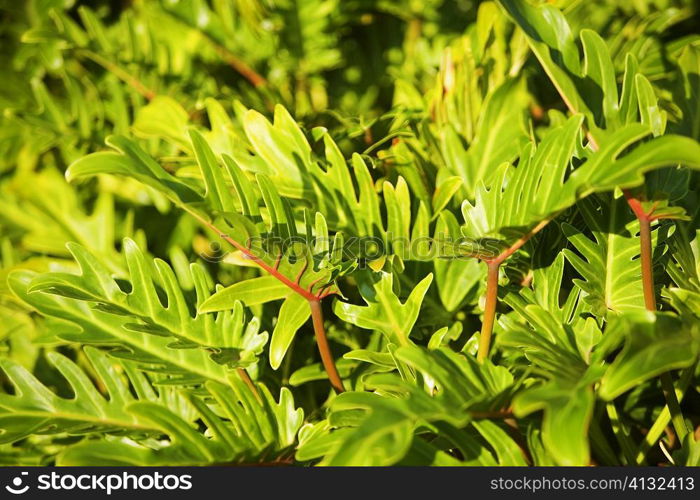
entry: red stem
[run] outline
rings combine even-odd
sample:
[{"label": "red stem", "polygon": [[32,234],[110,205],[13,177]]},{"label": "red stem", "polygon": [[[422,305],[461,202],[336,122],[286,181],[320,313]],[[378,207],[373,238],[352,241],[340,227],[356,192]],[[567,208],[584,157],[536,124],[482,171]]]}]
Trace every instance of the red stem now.
[{"label": "red stem", "polygon": [[539,223],[530,231],[519,239],[512,245],[497,256],[491,259],[483,259],[488,268],[486,294],[486,300],[483,317],[482,326],[477,354],[477,361],[481,362],[487,358],[489,352],[493,327],[495,320],[495,314],[497,303],[499,269],[501,264],[519,249],[531,238],[548,224],[551,218],[547,218]]},{"label": "red stem", "polygon": [[639,218],[640,230],[640,262],[642,274],[642,279],[645,303],[646,310],[656,311],[656,304],[654,288],[654,282],[652,262],[652,248],[650,222],[649,217]]},{"label": "red stem", "polygon": [[500,262],[490,261],[487,264],[488,270],[486,292],[486,301],[484,309],[482,325],[477,355],[477,361],[482,362],[487,358],[489,351],[494,321],[497,302],[498,285],[498,281]]},{"label": "red stem", "polygon": [[313,325],[316,337],[317,344],[324,368],[327,373],[332,386],[337,393],[345,392],[344,385],[336,367],[334,361],[326,335],[324,324],[323,314],[320,301],[318,300],[309,300],[311,311]]},{"label": "red stem", "polygon": [[246,385],[250,388],[254,395],[257,401],[262,405],[263,401],[258,390],[250,376],[245,368],[237,368],[237,372]]},{"label": "red stem", "polygon": [[[322,290],[316,295],[300,286],[298,282],[293,281],[279,272],[277,268],[280,259],[272,266],[253,254],[248,248],[222,232],[212,223],[195,212],[185,208],[190,214],[213,231],[219,234],[221,238],[243,253],[259,266],[294,291],[305,298],[309,303],[316,340],[323,365],[327,373],[332,386],[337,393],[341,393],[345,391],[342,380],[336,367],[326,335],[320,300],[332,293]],[[253,384],[245,370],[242,376]],[[297,276],[297,281],[302,276]]]},{"label": "red stem", "polygon": [[250,249],[227,235],[213,224],[203,217],[192,211],[187,211],[210,229],[218,234],[225,241],[241,252],[257,265],[291,289],[309,301],[319,300],[320,296],[314,294],[310,291],[304,288],[296,282],[279,272],[277,268],[268,264],[259,257],[252,253]]},{"label": "red stem", "polygon": [[[629,190],[623,190],[628,204],[639,221],[640,229],[640,261],[645,307],[649,311],[656,311],[656,304],[652,260],[652,244],[650,223],[656,219],[653,215],[654,209],[648,212],[644,210],[640,200],[633,195]],[[674,386],[673,379],[670,372],[666,372],[660,375],[661,384],[674,427],[681,443],[685,437],[688,431]]]},{"label": "red stem", "polygon": [[639,235],[640,241],[640,262],[645,306],[648,311],[656,311],[652,257],[651,221],[654,220],[653,214],[653,210],[648,213],[644,210],[642,204],[639,199],[632,194],[629,190],[623,190],[626,199],[628,204],[638,220],[640,227]]},{"label": "red stem", "polygon": [[255,88],[267,85],[267,80],[250,67],[250,66],[236,56],[227,49],[212,40],[214,44],[215,49],[224,62],[225,62],[252,84]]},{"label": "red stem", "polygon": [[551,218],[547,218],[542,221],[536,225],[533,229],[523,236],[507,249],[493,259],[484,260],[487,262],[494,262],[499,264],[504,261],[519,249],[533,236],[542,229],[550,222]]},{"label": "red stem", "polygon": [[150,89],[137,78],[129,73],[119,65],[95,52],[85,49],[80,49],[75,53],[78,57],[82,56],[86,57],[101,66],[105,69],[130,86],[149,101],[157,96],[156,92]]}]

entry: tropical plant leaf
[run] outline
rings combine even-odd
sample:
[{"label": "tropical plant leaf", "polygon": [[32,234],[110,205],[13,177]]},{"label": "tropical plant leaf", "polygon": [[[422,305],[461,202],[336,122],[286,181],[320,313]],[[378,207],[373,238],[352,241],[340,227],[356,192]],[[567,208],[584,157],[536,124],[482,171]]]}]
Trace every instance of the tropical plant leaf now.
[{"label": "tropical plant leaf", "polygon": [[[563,232],[580,255],[569,249],[563,250],[566,258],[584,279],[574,281],[585,293],[584,300],[591,304],[594,314],[603,317],[610,311],[617,313],[644,309],[644,299],[642,289],[642,280],[638,265],[639,243],[635,237],[638,232],[639,223],[626,208],[626,202],[621,195],[610,199],[598,197],[599,204],[589,199],[583,200],[579,203],[579,207],[596,241],[594,242],[571,225],[563,225]],[[655,230],[653,246],[657,246],[658,232]]]},{"label": "tropical plant leaf", "polygon": [[245,305],[250,306],[282,299],[289,294],[289,289],[285,284],[281,283],[274,277],[268,275],[239,282],[219,290],[206,300],[201,305],[198,309],[200,313],[221,311],[234,308],[237,302],[243,302]]},{"label": "tropical plant leaf", "polygon": [[[543,408],[544,412],[542,428],[542,440],[545,447],[559,465],[565,466],[582,465],[587,465],[590,460],[590,453],[587,433],[594,408],[594,393],[589,383],[573,384],[567,382],[554,380],[543,385],[528,390],[518,395],[514,401],[514,410],[517,415],[526,415]],[[570,432],[573,427],[578,432]]]},{"label": "tropical plant leaf", "polygon": [[292,341],[298,330],[308,319],[311,313],[308,305],[305,299],[293,293],[286,298],[280,310],[270,344],[270,363],[273,369],[277,369],[280,365]]},{"label": "tropical plant leaf", "polygon": [[[63,433],[81,435],[107,433],[143,438],[158,432],[155,427],[147,425],[127,410],[127,406],[140,400],[167,405],[165,394],[159,395],[141,374],[131,369],[127,369],[128,379],[120,375],[115,362],[96,348],[86,347],[85,352],[97,374],[101,383],[107,388],[108,398],[101,394],[87,375],[69,359],[57,353],[47,353],[48,360],[67,380],[73,393],[73,398],[62,398],[45,386],[28,371],[16,363],[6,359],[2,360],[1,367],[15,388],[15,395],[0,394],[0,406],[7,412],[0,420],[2,443],[13,443],[32,434]],[[138,399],[130,392],[130,381],[133,386],[139,385]],[[189,419],[188,409],[183,406],[181,416]],[[168,392],[166,387],[160,392]]]},{"label": "tropical plant leaf", "polygon": [[600,149],[585,155],[583,164],[575,169],[571,168],[581,131],[582,115],[574,115],[562,125],[549,132],[538,146],[525,149],[517,167],[501,166],[499,178],[490,189],[483,185],[478,189],[474,205],[466,199],[461,207],[464,219],[463,233],[470,238],[498,237],[513,241],[529,233],[539,224],[550,219],[579,200],[593,193],[613,190],[617,187],[630,188],[643,184],[643,174],[656,168],[678,164],[700,169],[700,145],[685,137],[668,135],[652,139],[623,154],[625,150],[649,134],[651,130],[639,124],[629,125],[612,134],[600,145]]},{"label": "tropical plant leaf", "polygon": [[696,440],[700,302],[699,197],[700,37],[693,0],[578,1],[488,0],[478,2],[289,0],[107,2],[27,0],[2,10],[0,104],[0,465],[227,466],[235,465],[486,466],[695,465],[699,460]]},{"label": "tropical plant leaf", "polygon": [[[490,365],[479,367],[476,362],[445,349],[429,351],[413,346],[405,346],[396,351],[396,356],[421,372],[432,385],[423,389],[392,375],[374,375],[368,383],[376,389],[375,393],[348,393],[341,395],[334,401],[330,421],[343,423],[343,428],[330,434],[339,434],[334,438],[327,438],[322,434],[311,442],[318,447],[320,439],[327,448],[324,461],[329,465],[390,465],[406,459],[410,464],[410,450],[414,449],[421,438],[417,433],[421,424],[429,423],[442,431],[447,439],[464,454],[464,464],[481,465],[497,463],[523,466],[525,462],[516,444],[499,427],[485,422],[474,422],[475,431],[461,430],[470,420],[469,408],[479,408],[484,404],[498,404],[498,395],[509,389],[513,382],[512,376],[504,369]],[[371,455],[361,451],[363,447],[376,447],[380,443],[376,453]],[[495,449],[495,456],[478,436],[480,436]],[[359,422],[354,416],[359,409],[362,413]],[[354,427],[350,432],[346,426]],[[306,454],[310,445],[306,444]],[[387,397],[393,394],[399,397]]]},{"label": "tropical plant leaf", "polygon": [[477,187],[482,182],[486,185],[490,185],[490,178],[501,163],[514,161],[527,140],[527,134],[523,118],[526,98],[522,88],[522,82],[512,80],[506,82],[492,92],[485,101],[476,126],[476,134],[466,151],[461,138],[450,125],[443,130],[442,149],[448,168],[461,178],[468,198],[473,198]]},{"label": "tropical plant leaf", "polygon": [[[68,321],[75,326],[63,330],[59,335],[67,340],[84,342],[90,344],[115,344],[123,347],[122,355],[158,366],[165,363],[165,369],[195,373],[206,378],[219,379],[227,370],[214,361],[223,352],[227,353],[225,364],[230,367],[246,366],[257,361],[257,357],[267,341],[267,334],[259,332],[258,320],[247,321],[241,303],[228,311],[215,314],[199,314],[193,317],[190,308],[171,268],[162,261],[149,262],[132,240],[125,240],[125,253],[130,275],[131,293],[124,292],[97,259],[78,245],[69,246],[83,274],[53,273],[36,276],[30,272],[16,272],[10,278],[10,287],[24,301],[45,315]],[[209,297],[210,286],[204,269],[194,264],[191,269],[199,304]],[[160,286],[164,291],[167,304],[163,305],[158,295]]]},{"label": "tropical plant leaf", "polygon": [[[148,466],[182,463],[199,465],[227,462],[241,462],[267,456],[273,461],[292,445],[303,417],[302,409],[294,409],[294,403],[290,393],[283,388],[277,403],[265,387],[260,385],[253,389],[234,376],[228,380],[228,384],[211,381],[206,384],[209,397],[203,398],[189,393],[188,400],[211,433],[211,438],[205,437],[194,427],[164,407],[147,402],[132,403],[128,408],[129,412],[167,436],[167,443],[156,448],[145,443],[139,446],[126,442],[102,440],[86,440],[67,448],[59,455],[57,462],[62,465],[77,465],[94,464],[117,466],[135,465]],[[260,400],[256,396],[254,390],[260,391]]]},{"label": "tropical plant leaf", "polygon": [[599,393],[603,399],[612,400],[624,392],[653,377],[674,369],[687,367],[698,359],[699,346],[696,328],[684,328],[676,317],[662,313],[639,312],[615,318],[606,334],[610,339],[606,346],[614,346],[616,342],[624,341],[623,350],[615,359],[602,378]]},{"label": "tropical plant leaf", "polygon": [[368,306],[358,306],[340,301],[336,301],[334,305],[334,313],[343,320],[356,325],[362,328],[381,331],[389,341],[397,345],[405,345],[410,343],[409,336],[418,316],[422,301],[432,281],[432,274],[427,276],[415,287],[406,301],[402,303],[392,290],[393,282],[392,274],[382,272],[375,283],[362,289],[363,298]]}]

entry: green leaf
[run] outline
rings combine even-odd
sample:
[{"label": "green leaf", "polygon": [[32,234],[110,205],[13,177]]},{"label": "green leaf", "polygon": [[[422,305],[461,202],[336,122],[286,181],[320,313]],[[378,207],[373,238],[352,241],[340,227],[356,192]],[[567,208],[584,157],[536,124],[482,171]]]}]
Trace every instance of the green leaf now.
[{"label": "green leaf", "polygon": [[549,454],[555,459],[558,465],[565,466],[582,466],[589,465],[590,459],[588,428],[593,413],[595,398],[591,385],[585,383],[574,383],[564,380],[553,380],[543,385],[531,388],[517,395],[513,403],[516,415],[522,417],[540,409],[544,410],[542,429],[542,441]]},{"label": "green leaf", "polygon": [[503,401],[504,396],[513,384],[513,378],[506,368],[499,366],[495,366],[489,362],[479,365],[474,358],[456,353],[447,348],[434,349],[429,351],[415,346],[403,346],[396,352],[396,356],[402,361],[429,377],[430,383],[436,387],[437,395],[435,399],[450,408],[460,408],[462,412],[467,409],[487,411],[493,409],[497,409]]},{"label": "green leaf", "polygon": [[687,367],[697,360],[700,347],[697,331],[684,327],[679,319],[667,313],[653,313],[645,311],[637,313],[631,313],[614,318],[605,334],[610,338],[624,340],[623,350],[615,359],[602,378],[599,393],[600,397],[609,401],[614,399],[623,393],[653,377],[672,370]]},{"label": "green leaf", "polygon": [[[460,385],[451,386],[457,373],[471,373],[475,378],[477,392],[488,391],[492,384],[510,383],[500,370],[486,366],[481,374],[476,362],[472,360],[466,369],[459,366],[460,358],[456,353],[451,360],[446,350],[430,351],[414,346],[408,346],[398,349],[397,354],[410,362],[415,359],[428,374],[434,371],[451,370],[449,382],[441,377],[438,392],[428,387],[424,389],[393,374],[375,375],[368,380],[369,387],[375,387],[376,393],[358,392],[346,392],[334,399],[329,420],[332,426],[342,427],[328,436],[309,440],[315,445],[326,449],[323,464],[336,465],[392,465],[398,462],[417,460],[409,452],[421,438],[416,432],[423,427],[439,430],[445,441],[437,444],[445,451],[454,446],[463,454],[465,465],[495,465],[493,454],[470,432],[466,432],[461,428],[470,421],[470,415],[465,410],[471,401],[471,392],[460,392]],[[504,431],[488,422],[481,422],[478,428],[483,437],[492,445],[503,465],[525,465],[524,460],[516,444]],[[437,366],[431,366],[431,360],[439,360]],[[304,443],[308,450],[311,444]]]},{"label": "green leaf", "polygon": [[200,133],[193,129],[190,132],[190,137],[197,161],[200,167],[202,174],[206,191],[205,196],[214,210],[222,212],[235,212],[235,208],[231,194],[225,180],[223,168],[218,163],[213,151]]},{"label": "green leaf", "polygon": [[537,223],[552,216],[574,202],[576,198],[562,195],[564,180],[578,141],[582,120],[581,115],[575,115],[567,120],[564,124],[549,132],[536,148],[526,147],[521,154],[521,160],[517,167],[513,169],[507,164],[500,165],[496,179],[489,189],[483,182],[477,189],[474,205],[466,199],[462,206],[462,212],[465,222],[463,229],[465,235],[475,239],[487,237],[506,237],[516,239],[529,231]]},{"label": "green leaf", "polygon": [[549,5],[533,6],[527,1],[515,0],[498,0],[500,4],[514,21],[523,31],[532,50],[550,79],[571,110],[590,115],[590,111],[576,88],[572,75],[581,76],[581,67],[578,50],[576,46],[574,36],[569,25],[564,16],[557,8]]},{"label": "green leaf", "polygon": [[270,123],[265,117],[256,111],[250,110],[245,114],[243,124],[247,138],[251,143],[256,154],[262,158],[267,166],[269,174],[283,196],[302,198],[304,194],[303,174],[310,159],[310,147],[296,123],[289,115],[284,106],[276,105],[275,111],[274,125]]},{"label": "green leaf", "polygon": [[105,142],[119,152],[98,152],[82,157],[71,164],[64,175],[69,182],[80,178],[93,176],[99,174],[115,174],[134,178],[145,184],[162,192],[172,201],[176,203],[186,203],[202,201],[202,197],[193,187],[181,180],[169,174],[134,142],[122,136],[109,136]]},{"label": "green leaf", "polygon": [[523,91],[522,81],[510,80],[494,90],[487,98],[479,115],[476,135],[466,151],[461,138],[453,128],[445,127],[442,139],[442,153],[451,172],[461,178],[468,198],[474,198],[475,189],[481,181],[488,185],[497,166],[505,162],[514,161],[527,139],[527,132],[523,118],[527,99]]},{"label": "green leaf", "polygon": [[503,466],[526,466],[527,462],[521,450],[518,445],[501,426],[489,420],[474,421],[473,425],[485,440],[490,444],[493,449],[497,459],[496,465]]},{"label": "green leaf", "polygon": [[692,433],[688,433],[686,436],[681,449],[674,452],[673,454],[674,464],[681,466],[695,467],[700,466],[700,441],[698,441]]},{"label": "green leaf", "polygon": [[112,195],[107,192],[101,192],[95,201],[91,211],[84,202],[56,169],[47,168],[39,174],[26,177],[21,182],[23,189],[3,189],[0,198],[0,220],[7,229],[21,234],[21,246],[33,253],[44,254],[56,257],[66,257],[71,256],[66,247],[68,241],[77,242],[101,256],[105,264],[114,272],[123,272],[123,263],[114,246],[120,232],[114,229],[119,223],[119,214]]},{"label": "green leaf", "polygon": [[324,460],[323,464],[330,466],[381,466],[392,465],[404,457],[411,445],[413,438],[413,423],[400,413],[387,410],[372,411],[359,427],[346,437],[337,451]]},{"label": "green leaf", "polygon": [[694,44],[687,44],[682,50],[678,58],[678,64],[682,77],[675,93],[676,101],[681,107],[683,111],[682,119],[680,123],[671,125],[677,132],[700,141],[700,49]]},{"label": "green leaf", "polygon": [[[589,198],[581,201],[578,205],[594,237],[594,241],[572,226],[564,224],[562,230],[579,255],[570,249],[564,249],[565,257],[583,278],[573,281],[586,293],[584,300],[592,306],[594,314],[603,318],[609,312],[618,313],[645,309],[641,275],[639,268],[639,242],[637,236],[639,224],[628,208],[624,196],[602,197],[595,201]],[[654,247],[658,239],[658,231],[654,231],[653,243]]]},{"label": "green leaf", "polygon": [[311,310],[307,300],[298,294],[292,293],[287,296],[280,309],[270,343],[270,353],[269,355],[271,367],[276,370],[280,365],[299,328],[306,322],[311,314]]},{"label": "green leaf", "polygon": [[[448,252],[444,252],[443,258],[434,259],[435,279],[440,300],[447,311],[456,311],[465,299],[479,292],[479,282],[483,282],[485,276],[483,267],[476,259],[450,255]],[[435,228],[435,239],[439,242],[442,237],[447,242],[459,241],[460,229],[456,219],[449,211],[441,213]]]},{"label": "green leaf", "polygon": [[[321,255],[313,255],[308,244],[313,239],[329,241],[328,233],[314,235],[310,225],[306,224],[309,233],[299,240],[293,211],[287,199],[281,197],[276,184],[264,174],[257,174],[259,193],[255,192],[251,182],[229,157],[223,156],[223,168],[219,163],[213,151],[200,133],[190,129],[191,139],[204,184],[204,194],[200,195],[193,187],[163,169],[134,142],[122,137],[111,137],[107,142],[123,153],[95,153],[72,165],[65,175],[70,178],[107,173],[131,176],[163,193],[172,201],[222,237],[226,236],[237,249],[264,267],[275,269],[272,274],[298,284],[297,291],[309,297],[319,290],[329,293],[333,291],[333,280],[355,268],[352,260],[343,261],[342,234],[335,234],[333,249],[326,246]],[[266,236],[282,238],[282,244],[270,249]],[[261,198],[265,206],[265,221],[261,218],[258,202]],[[204,200],[213,214],[207,216],[200,210]],[[238,200],[230,192],[229,181],[233,184]],[[285,140],[299,141],[296,132]],[[235,201],[239,201],[242,214],[238,213]],[[293,243],[305,243],[300,251]],[[218,215],[214,225],[210,222],[212,215]],[[266,223],[269,234],[261,236]],[[327,231],[327,226],[320,224],[315,227]],[[106,161],[96,155],[108,155]]]},{"label": "green leaf", "polygon": [[182,464],[206,465],[225,462],[230,463],[251,461],[266,454],[273,460],[286,451],[293,443],[303,420],[303,410],[294,408],[294,402],[289,391],[283,387],[277,402],[263,385],[251,387],[237,377],[230,377],[226,383],[212,381],[207,383],[204,395],[186,394],[188,401],[196,411],[195,418],[200,418],[206,429],[208,436],[165,406],[147,402],[137,402],[127,405],[127,411],[168,438],[155,447],[147,441],[134,443],[114,440],[88,440],[65,448],[57,458],[58,465],[77,465],[148,466]]},{"label": "green leaf", "polygon": [[452,176],[454,177],[446,177],[441,183],[437,185],[433,194],[432,203],[432,210],[436,217],[441,212],[460,188],[463,182],[460,177]]},{"label": "green leaf", "polygon": [[537,224],[550,219],[579,200],[593,193],[613,190],[617,187],[626,188],[636,187],[644,182],[644,173],[671,165],[681,164],[696,169],[700,168],[700,144],[681,136],[666,135],[638,144],[652,132],[645,126],[638,124],[627,125],[606,137],[597,151],[587,152],[582,165],[571,171],[581,131],[582,115],[574,115],[563,124],[549,132],[537,147],[527,147],[521,154],[520,162],[515,169],[507,164],[500,166],[498,177],[489,189],[483,183],[477,190],[474,203],[466,199],[461,207],[464,219],[463,233],[470,238],[494,237],[514,241],[530,232]]},{"label": "green leaf", "polygon": [[[107,270],[96,257],[77,245],[68,245],[79,265],[82,274],[48,273],[37,276],[29,272],[16,272],[10,278],[10,287],[23,301],[33,306],[43,314],[71,322],[75,327],[59,331],[59,336],[69,340],[95,344],[116,343],[126,348],[123,356],[163,363],[176,372],[182,369],[208,378],[219,379],[226,371],[211,359],[220,355],[223,349],[229,353],[227,364],[230,368],[248,365],[256,361],[267,340],[267,333],[259,331],[258,319],[247,322],[241,304],[218,314],[199,314],[193,317],[186,299],[171,268],[161,260],[149,261],[133,241],[127,239],[124,243],[125,253],[132,289],[130,293],[123,292]],[[208,278],[200,266],[193,264],[190,269],[199,305],[210,296]],[[162,306],[156,286],[163,288],[167,302],[167,307]]]},{"label": "green leaf", "polygon": [[239,282],[219,290],[201,304],[198,309],[199,313],[215,312],[234,308],[238,301],[243,302],[246,306],[250,306],[260,304],[285,298],[289,293],[289,288],[274,277],[268,275]]},{"label": "green leaf", "polygon": [[700,169],[700,144],[690,138],[668,134],[644,142],[625,154],[621,154],[632,145],[650,134],[651,130],[642,125],[634,124],[620,129],[601,145],[599,151],[590,157],[586,163],[572,173],[565,186],[562,195],[566,199],[575,192],[579,198],[594,192],[609,191],[616,187],[629,188],[641,185],[644,181],[644,173],[667,166],[683,165],[695,169]]},{"label": "green leaf", "polygon": [[403,305],[393,291],[393,278],[391,273],[382,272],[377,275],[378,279],[371,288],[367,286],[360,290],[367,306],[359,306],[339,301],[334,302],[334,312],[339,318],[362,328],[381,331],[386,336],[388,340],[397,345],[405,345],[410,343],[409,337],[411,330],[417,319],[423,299],[432,281],[432,273],[425,277],[411,292]]},{"label": "green leaf", "polygon": [[[314,363],[302,367],[292,373],[289,378],[289,385],[294,387],[303,385],[309,382],[329,379],[328,374],[321,363]],[[342,379],[344,379],[350,376],[357,363],[353,361],[345,359],[336,360],[336,366]],[[395,368],[395,363],[390,359],[391,369]],[[385,354],[390,358],[392,355]]]},{"label": "green leaf", "polygon": [[[15,389],[15,395],[0,394],[0,407],[4,410],[0,422],[0,443],[11,443],[35,434],[46,434],[65,433],[77,435],[107,433],[113,433],[137,437],[151,435],[158,429],[140,420],[125,408],[136,400],[129,389],[128,379],[122,377],[119,364],[97,349],[86,347],[85,352],[92,366],[98,374],[100,383],[107,387],[108,398],[99,392],[87,375],[73,362],[64,356],[53,352],[47,355],[49,362],[65,377],[74,395],[69,399],[60,397],[45,386],[22,366],[8,359],[0,359],[0,366]],[[164,403],[165,391],[159,397],[149,385],[148,392],[141,397]],[[137,377],[128,372],[131,377]]]},{"label": "green leaf", "polygon": [[138,111],[133,126],[134,133],[141,136],[152,136],[161,137],[174,142],[185,148],[189,148],[189,142],[187,136],[187,128],[189,120],[189,116],[186,110],[175,100],[168,96],[157,96],[145,106],[141,107]]},{"label": "green leaf", "polygon": [[579,318],[572,322],[558,318],[556,313],[548,310],[536,303],[529,302],[523,295],[508,293],[503,301],[513,308],[514,312],[503,316],[500,321],[503,326],[503,332],[496,337],[498,345],[515,348],[526,357],[532,369],[549,378],[555,378],[568,381],[580,381],[588,367],[581,349],[579,337],[584,333],[586,340],[590,335],[589,326],[586,320]]}]

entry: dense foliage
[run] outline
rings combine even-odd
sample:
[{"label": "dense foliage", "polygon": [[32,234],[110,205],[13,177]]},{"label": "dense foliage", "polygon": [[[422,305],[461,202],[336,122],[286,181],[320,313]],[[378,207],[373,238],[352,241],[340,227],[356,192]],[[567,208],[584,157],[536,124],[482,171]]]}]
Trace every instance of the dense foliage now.
[{"label": "dense foliage", "polygon": [[0,464],[117,465],[276,463],[307,465],[700,465],[700,183],[700,14],[691,0],[580,1],[356,0],[137,0],[128,1],[2,0],[0,34],[0,342]]}]

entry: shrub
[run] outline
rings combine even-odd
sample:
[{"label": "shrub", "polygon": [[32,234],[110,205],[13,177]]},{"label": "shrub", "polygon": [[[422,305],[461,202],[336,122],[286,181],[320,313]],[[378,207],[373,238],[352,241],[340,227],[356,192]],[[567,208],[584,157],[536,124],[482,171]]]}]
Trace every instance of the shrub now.
[{"label": "shrub", "polygon": [[233,463],[280,463],[334,465],[700,465],[696,428],[699,424],[700,277],[698,209],[700,48],[692,1],[533,3],[511,0],[481,2],[231,1],[180,0],[156,2],[29,2],[8,6],[2,20],[3,56],[0,225],[2,229],[0,459],[7,464],[199,465]]}]

